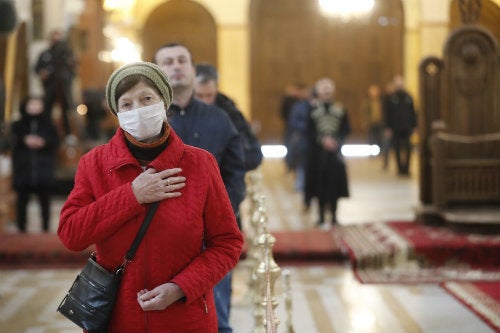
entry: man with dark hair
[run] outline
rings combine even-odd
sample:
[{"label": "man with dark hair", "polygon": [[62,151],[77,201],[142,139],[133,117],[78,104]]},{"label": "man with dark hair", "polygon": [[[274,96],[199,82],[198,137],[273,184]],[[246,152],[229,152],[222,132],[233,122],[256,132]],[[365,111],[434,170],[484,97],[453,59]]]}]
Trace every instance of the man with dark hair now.
[{"label": "man with dark hair", "polygon": [[[176,43],[170,43],[159,48],[155,53],[154,62],[168,75],[173,91],[173,101],[169,111],[172,115],[169,122],[174,130],[186,144],[205,149],[214,155],[219,165],[222,178],[226,187],[235,215],[238,216],[240,204],[245,196],[245,169],[243,150],[240,135],[225,112],[214,105],[208,105],[194,98],[195,67],[189,50],[184,45]],[[229,305],[231,294],[231,271],[219,283],[214,289],[214,295],[218,318],[218,332],[232,332],[229,322]],[[189,178],[186,185],[189,186]]]},{"label": "man with dark hair", "polygon": [[218,73],[214,66],[207,64],[198,64],[196,67],[196,77],[194,86],[196,98],[208,104],[218,106],[227,113],[240,135],[243,145],[245,160],[245,166],[248,171],[256,169],[261,163],[263,157],[260,144],[247,121],[232,99],[218,90]]}]

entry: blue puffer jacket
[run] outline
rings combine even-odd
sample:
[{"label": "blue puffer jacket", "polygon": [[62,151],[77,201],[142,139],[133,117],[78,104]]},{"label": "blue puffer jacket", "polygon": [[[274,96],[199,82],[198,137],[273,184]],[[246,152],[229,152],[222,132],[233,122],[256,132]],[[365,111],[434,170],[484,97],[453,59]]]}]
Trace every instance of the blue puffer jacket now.
[{"label": "blue puffer jacket", "polygon": [[244,156],[242,143],[238,132],[225,112],[216,106],[208,105],[193,98],[185,109],[181,109],[177,105],[172,104],[169,110],[170,115],[169,122],[172,127],[185,144],[205,149],[215,156],[220,169],[221,175],[227,191],[234,211],[238,212],[238,207],[245,197],[245,174],[246,170],[244,162]]}]

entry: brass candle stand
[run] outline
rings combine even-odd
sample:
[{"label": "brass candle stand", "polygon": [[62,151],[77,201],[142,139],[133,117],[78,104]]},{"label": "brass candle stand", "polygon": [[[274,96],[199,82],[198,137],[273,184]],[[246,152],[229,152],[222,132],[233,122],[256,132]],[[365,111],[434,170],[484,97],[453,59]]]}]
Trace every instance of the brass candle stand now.
[{"label": "brass candle stand", "polygon": [[[249,199],[249,213],[250,219],[249,230],[245,231],[247,246],[247,253],[245,262],[250,271],[248,283],[248,298],[253,305],[254,327],[252,333],[276,333],[280,321],[275,314],[275,310],[279,304],[275,295],[275,284],[278,278],[282,274],[281,269],[274,260],[273,254],[273,250],[276,240],[274,236],[268,231],[268,216],[265,202],[265,198],[261,193],[261,187],[262,175],[258,169],[247,174],[247,195]],[[290,272],[286,270],[283,274],[283,282],[285,285],[285,303],[287,315],[286,323],[287,333],[295,333],[292,323],[292,307],[290,283]]]},{"label": "brass candle stand", "polygon": [[289,270],[283,270],[283,279],[285,288],[284,293],[284,299],[286,314],[286,332],[289,333],[295,333],[294,326],[293,328],[292,313],[292,302],[291,287],[290,278],[291,274]]},{"label": "brass candle stand", "polygon": [[260,196],[258,200],[259,206],[257,210],[259,219],[259,229],[260,233],[256,240],[256,244],[260,250],[260,258],[256,270],[252,276],[256,279],[253,287],[255,290],[253,295],[254,305],[254,322],[255,324],[253,333],[275,333],[279,324],[279,320],[274,313],[275,308],[279,305],[274,295],[274,286],[277,279],[281,273],[281,269],[276,263],[272,254],[272,249],[276,241],[275,237],[268,232],[267,225],[267,213],[265,207],[264,197]]}]

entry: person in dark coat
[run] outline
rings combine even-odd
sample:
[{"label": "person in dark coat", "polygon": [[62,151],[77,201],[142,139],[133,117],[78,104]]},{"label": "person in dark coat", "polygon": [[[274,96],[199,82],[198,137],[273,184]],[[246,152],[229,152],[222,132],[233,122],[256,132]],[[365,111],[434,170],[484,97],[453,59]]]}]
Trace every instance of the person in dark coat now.
[{"label": "person in dark coat", "polygon": [[[184,45],[176,43],[170,43],[159,48],[156,53],[154,59],[157,64],[169,77],[174,93],[173,102],[169,110],[171,114],[169,121],[172,127],[185,143],[207,150],[215,156],[235,214],[239,215],[239,207],[245,196],[245,176],[246,170],[242,143],[240,135],[225,111],[214,105],[210,105],[196,99],[194,91],[194,84],[196,73],[194,64],[190,52]],[[214,289],[214,294],[218,317],[218,333],[232,333],[228,320],[221,320],[222,316],[220,309],[224,309],[227,317],[231,292],[231,271],[218,284]]]},{"label": "person in dark coat", "polygon": [[59,139],[56,128],[52,121],[43,111],[43,99],[36,97],[27,97],[21,104],[20,108],[21,118],[12,124],[10,133],[11,137],[13,172],[13,188],[17,195],[16,209],[17,215],[17,227],[20,232],[26,232],[27,216],[27,204],[32,193],[37,195],[41,206],[42,228],[44,232],[49,231],[50,209],[50,196],[54,180],[54,174],[56,166],[56,153],[59,143]]},{"label": "person in dark coat", "polygon": [[412,135],[416,129],[417,123],[413,100],[404,87],[404,82],[401,76],[394,77],[394,85],[395,91],[389,96],[384,106],[386,119],[385,122],[389,132],[395,154],[399,176],[408,176],[411,157],[411,144],[410,140]]},{"label": "person in dark coat", "polygon": [[310,98],[305,98],[298,101],[293,106],[288,118],[288,123],[287,127],[289,132],[289,142],[287,148],[287,156],[288,164],[295,172],[295,189],[300,192],[304,192],[305,174],[305,166],[308,148],[309,148],[308,122],[310,117],[311,103],[313,97],[311,93]]},{"label": "person in dark coat", "polygon": [[341,150],[344,140],[351,131],[348,115],[342,104],[334,100],[335,84],[330,78],[323,78],[317,81],[315,88],[317,99],[311,107],[309,122],[309,140],[310,146],[306,169],[306,181],[305,200],[306,206],[310,205],[311,198],[317,197],[319,205],[319,213],[318,226],[330,226],[325,223],[325,210],[329,207],[331,214],[331,224],[337,224],[337,218],[336,214],[338,198],[349,197],[347,173]]},{"label": "person in dark coat", "polygon": [[249,171],[256,169],[261,164],[263,157],[259,141],[253,132],[249,124],[242,113],[238,108],[233,100],[226,95],[220,92],[218,88],[218,73],[214,66],[207,64],[196,64],[196,78],[194,87],[195,91],[195,97],[209,105],[215,105],[223,109],[230,118],[233,124],[239,132],[243,146],[246,170]]},{"label": "person in dark coat", "polygon": [[65,39],[62,31],[56,30],[51,32],[50,37],[50,46],[39,55],[35,68],[35,71],[41,79],[43,86],[45,95],[44,106],[45,111],[51,118],[54,104],[58,101],[60,104],[65,136],[73,134],[70,126],[69,112],[73,108],[72,85],[76,65],[76,61],[73,52],[68,43]]},{"label": "person in dark coat", "polygon": [[[291,130],[288,126],[289,126],[289,118],[296,103],[308,98],[309,96],[309,90],[307,86],[300,82],[299,82],[286,86],[286,87],[280,103],[280,115],[283,121],[284,127],[284,134],[283,138],[285,147],[289,150],[291,149],[290,145],[294,144],[292,135]],[[292,155],[287,154],[284,160],[288,171],[295,171],[295,167]]]}]

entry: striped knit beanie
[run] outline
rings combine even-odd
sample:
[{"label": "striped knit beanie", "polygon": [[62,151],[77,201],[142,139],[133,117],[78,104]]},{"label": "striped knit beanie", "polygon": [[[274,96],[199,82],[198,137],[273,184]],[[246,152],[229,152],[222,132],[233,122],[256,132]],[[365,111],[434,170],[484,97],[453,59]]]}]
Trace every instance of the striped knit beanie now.
[{"label": "striped knit beanie", "polygon": [[111,111],[116,115],[118,111],[118,107],[116,101],[116,89],[119,83],[124,79],[129,76],[138,74],[146,77],[152,81],[162,96],[166,109],[168,109],[172,101],[173,92],[167,75],[155,64],[147,62],[136,62],[134,63],[127,64],[119,68],[112,73],[108,81],[106,88],[106,98]]}]

